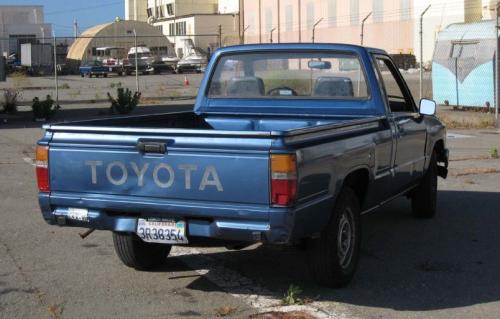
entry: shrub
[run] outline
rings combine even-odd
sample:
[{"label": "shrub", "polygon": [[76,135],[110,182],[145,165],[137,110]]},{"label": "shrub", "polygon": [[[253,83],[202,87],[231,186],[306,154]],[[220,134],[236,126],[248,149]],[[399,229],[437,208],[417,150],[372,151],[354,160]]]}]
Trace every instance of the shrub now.
[{"label": "shrub", "polygon": [[34,118],[37,119],[44,119],[46,120],[53,116],[55,113],[60,107],[59,105],[55,105],[55,104],[50,95],[47,95],[45,100],[41,101],[36,96],[33,100],[32,109],[34,114]]},{"label": "shrub", "polygon": [[3,110],[3,112],[8,113],[15,113],[17,110],[18,100],[21,96],[21,92],[20,91],[15,89],[10,88],[4,90],[4,100],[2,104]]},{"label": "shrub", "polygon": [[111,103],[110,111],[112,113],[116,112],[120,114],[127,114],[131,112],[136,107],[139,102],[141,94],[140,92],[135,92],[132,96],[132,92],[128,89],[118,88],[117,91],[117,99],[113,98],[108,92],[107,94],[108,98]]}]

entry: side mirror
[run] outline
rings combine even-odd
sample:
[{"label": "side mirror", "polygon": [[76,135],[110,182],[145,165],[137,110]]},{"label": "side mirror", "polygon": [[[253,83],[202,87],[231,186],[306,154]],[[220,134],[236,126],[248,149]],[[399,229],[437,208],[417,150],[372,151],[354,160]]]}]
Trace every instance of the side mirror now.
[{"label": "side mirror", "polygon": [[426,99],[421,99],[420,104],[419,113],[422,115],[435,115],[436,111],[436,105],[435,101]]}]

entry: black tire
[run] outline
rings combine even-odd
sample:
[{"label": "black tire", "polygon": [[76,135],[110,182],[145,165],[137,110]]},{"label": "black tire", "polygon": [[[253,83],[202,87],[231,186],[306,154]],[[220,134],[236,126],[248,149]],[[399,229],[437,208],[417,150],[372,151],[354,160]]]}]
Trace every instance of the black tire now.
[{"label": "black tire", "polygon": [[411,196],[412,212],[415,217],[428,219],[434,217],[436,212],[437,194],[437,163],[436,152],[433,151],[429,165],[429,166],[418,186],[412,191]]},{"label": "black tire", "polygon": [[83,79],[84,75],[82,72],[80,75]]},{"label": "black tire", "polygon": [[358,263],[361,237],[360,216],[360,207],[359,200],[353,190],[348,187],[344,187],[338,196],[329,224],[322,232],[319,238],[310,240],[307,249],[308,253],[309,269],[312,276],[319,285],[337,288],[346,286],[352,280]]},{"label": "black tire", "polygon": [[171,249],[171,245],[164,244],[148,243],[141,240],[136,234],[130,233],[123,233],[113,232],[113,239],[115,251],[119,258],[126,266],[140,270],[149,270],[154,269],[164,264],[168,255],[169,255]]},{"label": "black tire", "polygon": [[104,76],[102,77],[107,78],[108,76],[108,74],[106,73],[102,75]]}]

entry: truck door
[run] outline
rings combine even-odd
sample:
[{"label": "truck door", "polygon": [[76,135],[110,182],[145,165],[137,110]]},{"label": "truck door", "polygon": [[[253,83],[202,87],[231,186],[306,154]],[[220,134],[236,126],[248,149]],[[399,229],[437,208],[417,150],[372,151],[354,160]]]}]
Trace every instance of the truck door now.
[{"label": "truck door", "polygon": [[417,181],[423,175],[425,159],[425,149],[427,134],[425,125],[419,113],[409,90],[397,69],[389,58],[385,56],[377,55],[375,59],[380,76],[387,103],[389,107],[389,118],[394,124],[396,131],[396,145],[393,166],[393,186],[392,192],[395,194],[402,191]]}]

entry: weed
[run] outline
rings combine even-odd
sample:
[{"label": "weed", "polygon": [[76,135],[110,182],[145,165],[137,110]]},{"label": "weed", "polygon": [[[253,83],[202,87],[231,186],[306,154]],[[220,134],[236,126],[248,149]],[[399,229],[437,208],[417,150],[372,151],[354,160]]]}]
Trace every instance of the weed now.
[{"label": "weed", "polygon": [[35,119],[44,119],[44,120],[48,119],[54,115],[56,111],[60,108],[60,106],[55,104],[53,99],[52,99],[50,95],[47,95],[45,101],[40,101],[37,96],[33,100],[32,108],[34,115]]},{"label": "weed", "polygon": [[271,312],[257,313],[259,314],[250,315],[249,319],[316,319],[317,317],[311,315],[303,311],[292,311],[288,312],[274,311],[269,311]]},{"label": "weed", "polygon": [[499,157],[498,149],[496,148],[491,148],[490,151],[490,157],[493,159],[498,159]]},{"label": "weed", "polygon": [[299,305],[304,304],[304,300],[299,297],[299,296],[302,292],[302,291],[299,286],[294,286],[296,285],[291,284],[288,289],[281,302],[285,305]]},{"label": "weed", "polygon": [[136,107],[139,102],[141,96],[141,92],[135,92],[132,96],[132,92],[128,89],[118,88],[117,91],[117,99],[113,98],[108,92],[107,94],[108,98],[111,103],[110,109],[111,113],[117,112],[120,114],[127,114],[131,112]]},{"label": "weed", "polygon": [[8,113],[13,113],[17,112],[18,99],[20,99],[22,95],[21,91],[20,91],[16,89],[9,88],[4,90],[4,100],[2,104],[3,110],[3,112]]}]

